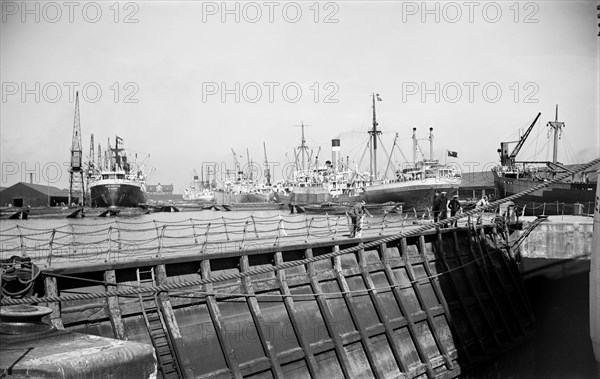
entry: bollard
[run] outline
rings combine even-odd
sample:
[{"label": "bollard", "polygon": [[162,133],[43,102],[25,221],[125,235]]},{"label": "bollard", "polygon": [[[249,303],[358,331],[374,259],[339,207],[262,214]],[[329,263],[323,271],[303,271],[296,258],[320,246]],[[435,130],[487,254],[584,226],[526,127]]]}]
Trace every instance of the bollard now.
[{"label": "bollard", "polygon": [[[590,336],[592,341],[593,349],[597,365],[598,373],[600,375],[600,208],[600,187],[597,183],[596,190],[596,195],[594,211],[594,219],[592,243],[591,257],[589,301],[590,303]],[[600,170],[596,171],[600,174]]]}]

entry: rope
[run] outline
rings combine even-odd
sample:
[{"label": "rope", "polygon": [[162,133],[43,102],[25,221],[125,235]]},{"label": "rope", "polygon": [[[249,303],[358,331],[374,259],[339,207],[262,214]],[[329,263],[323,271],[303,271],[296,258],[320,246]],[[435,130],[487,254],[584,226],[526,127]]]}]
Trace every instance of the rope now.
[{"label": "rope", "polygon": [[[94,299],[108,297],[129,296],[174,290],[188,287],[197,286],[231,280],[236,280],[251,276],[269,273],[332,258],[338,256],[356,252],[360,250],[374,248],[385,243],[420,234],[430,229],[438,228],[462,218],[474,215],[489,209],[495,208],[501,204],[516,199],[544,188],[553,183],[561,181],[571,176],[571,173],[567,173],[539,184],[527,190],[500,200],[496,200],[484,206],[478,206],[473,209],[437,222],[420,226],[414,229],[367,243],[321,255],[296,261],[290,261],[277,265],[262,267],[252,270],[193,281],[187,281],[156,286],[96,293],[67,295],[63,296],[27,297],[20,299],[2,299],[0,305],[4,306],[8,305],[29,304],[41,302],[55,302]],[[600,162],[600,157],[576,169],[575,174],[585,170]]]}]

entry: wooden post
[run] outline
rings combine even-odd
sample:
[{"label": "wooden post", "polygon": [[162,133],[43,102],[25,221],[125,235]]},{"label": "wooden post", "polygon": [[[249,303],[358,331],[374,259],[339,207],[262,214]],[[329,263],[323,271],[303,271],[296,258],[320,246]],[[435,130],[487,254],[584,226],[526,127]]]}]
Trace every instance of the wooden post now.
[{"label": "wooden post", "polygon": [[24,238],[19,225],[16,226],[19,236],[20,242],[21,256],[23,257],[27,257],[27,252],[24,245]]},{"label": "wooden post", "polygon": [[[316,270],[313,263],[307,263],[307,273],[311,284],[311,288],[316,297],[317,303],[329,335],[333,341],[336,353],[343,373],[346,378],[351,378],[356,377],[351,370],[350,358],[343,344],[342,338],[338,330],[335,329],[335,323],[331,309],[324,295],[321,285],[318,279]],[[312,249],[306,249],[306,258],[312,258],[313,256]]]},{"label": "wooden post", "polygon": [[[242,289],[245,293],[252,296],[246,297],[246,301],[263,350],[271,365],[271,375],[275,378],[283,378],[284,375],[282,370],[272,341],[273,337],[269,335],[262,312],[260,308],[252,286],[252,282],[251,277],[246,276],[241,279]],[[242,255],[240,258],[240,271],[244,272],[249,270],[249,260],[247,255]]]},{"label": "wooden post", "polygon": [[190,220],[192,228],[195,244],[198,244],[197,234],[196,233],[195,224],[192,217]]},{"label": "wooden post", "polygon": [[242,239],[239,249],[243,249],[246,237],[247,228],[248,224],[248,221],[246,221],[244,225]]},{"label": "wooden post", "polygon": [[[180,330],[170,302],[168,292],[162,292],[157,295],[160,304],[160,308],[162,311],[164,320],[172,341],[176,356],[179,360],[179,366],[184,372],[186,377],[194,377],[194,374],[191,368],[191,362],[188,356]],[[156,265],[156,279],[157,285],[162,285],[167,284],[167,278],[165,265]]]},{"label": "wooden post", "polygon": [[[63,330],[64,326],[62,322],[61,315],[60,303],[56,302],[50,302],[45,305],[53,311],[49,316],[51,325],[53,325],[56,329]],[[55,277],[45,277],[44,280],[45,292],[46,296],[59,296],[57,284],[57,281]]]},{"label": "wooden post", "polygon": [[[221,313],[215,295],[211,294],[213,291],[213,283],[204,285],[204,290],[207,294],[206,301],[207,307],[218,339],[223,351],[224,358],[231,375],[237,379],[241,379],[242,376],[234,348],[228,339],[227,339],[225,326],[224,326]],[[201,263],[201,275],[203,279],[207,279],[211,277],[210,261],[204,259]]]},{"label": "wooden post", "polygon": [[335,239],[337,236],[338,228],[338,224],[340,217],[341,216],[337,216],[336,221],[336,222],[333,235],[332,240],[336,240]]},{"label": "wooden post", "polygon": [[[122,323],[121,311],[119,303],[119,298],[114,296],[106,297],[107,314],[108,312],[109,316],[115,338],[122,340],[126,340],[123,322]],[[116,279],[115,270],[108,270],[104,272],[104,278],[105,282],[109,283],[116,284]],[[106,291],[110,291],[114,287],[118,289],[118,286],[106,285],[105,286]]]},{"label": "wooden post", "polygon": [[[289,288],[284,270],[277,270],[276,274],[286,310],[290,319],[291,325],[297,338],[299,345],[302,349],[304,351],[306,364],[311,377],[316,378],[318,375],[318,364],[315,359],[313,350],[305,330],[303,330],[300,320],[301,317],[295,306],[293,297]],[[282,253],[278,251],[275,255],[275,264],[279,265],[283,263]]]},{"label": "wooden post", "polygon": [[104,261],[105,261],[106,264],[110,259],[111,249],[112,227],[111,225],[108,230],[107,243],[107,251],[106,256]]},{"label": "wooden post", "polygon": [[202,248],[201,253],[205,253],[207,244],[208,242],[208,238],[211,225],[210,221],[207,226],[207,228],[205,234],[205,241]]},{"label": "wooden post", "polygon": [[253,215],[251,215],[251,218],[253,225],[256,238],[260,238],[258,233],[255,220]]},{"label": "wooden post", "polygon": [[[343,297],[351,319],[356,328],[359,333],[363,348],[372,372],[376,378],[383,378],[386,376],[382,368],[378,363],[374,350],[376,350],[370,340],[365,326],[361,324],[358,314],[359,310],[351,292],[349,286],[343,273],[341,262],[341,257],[338,255],[333,258],[333,266],[338,284],[343,294]],[[339,246],[335,245],[331,251],[335,252],[339,251]]]},{"label": "wooden post", "polygon": [[56,229],[53,229],[51,235],[51,237],[49,243],[49,253],[47,261],[48,265],[48,267],[51,267],[51,263],[53,252],[53,245],[56,232]]}]

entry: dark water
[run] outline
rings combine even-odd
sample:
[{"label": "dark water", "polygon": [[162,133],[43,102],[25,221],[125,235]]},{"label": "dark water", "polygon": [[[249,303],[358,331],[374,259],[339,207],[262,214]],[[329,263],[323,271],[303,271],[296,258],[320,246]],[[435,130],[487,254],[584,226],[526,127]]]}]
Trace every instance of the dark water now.
[{"label": "dark water", "polygon": [[[590,337],[589,298],[589,261],[581,261],[579,273],[551,279],[542,272],[538,275],[525,281],[525,285],[536,319],[536,332],[531,341],[504,355],[482,368],[469,373],[466,377],[475,378],[600,378],[600,373],[597,369]],[[561,267],[554,267],[556,271]]]}]

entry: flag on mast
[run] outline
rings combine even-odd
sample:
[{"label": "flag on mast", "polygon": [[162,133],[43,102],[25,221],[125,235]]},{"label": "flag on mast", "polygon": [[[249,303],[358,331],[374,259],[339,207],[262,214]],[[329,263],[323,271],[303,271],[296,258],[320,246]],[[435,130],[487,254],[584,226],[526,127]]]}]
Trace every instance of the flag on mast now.
[{"label": "flag on mast", "polygon": [[456,158],[458,157],[458,153],[455,151],[451,151],[449,150],[447,151],[448,157],[452,157]]}]

